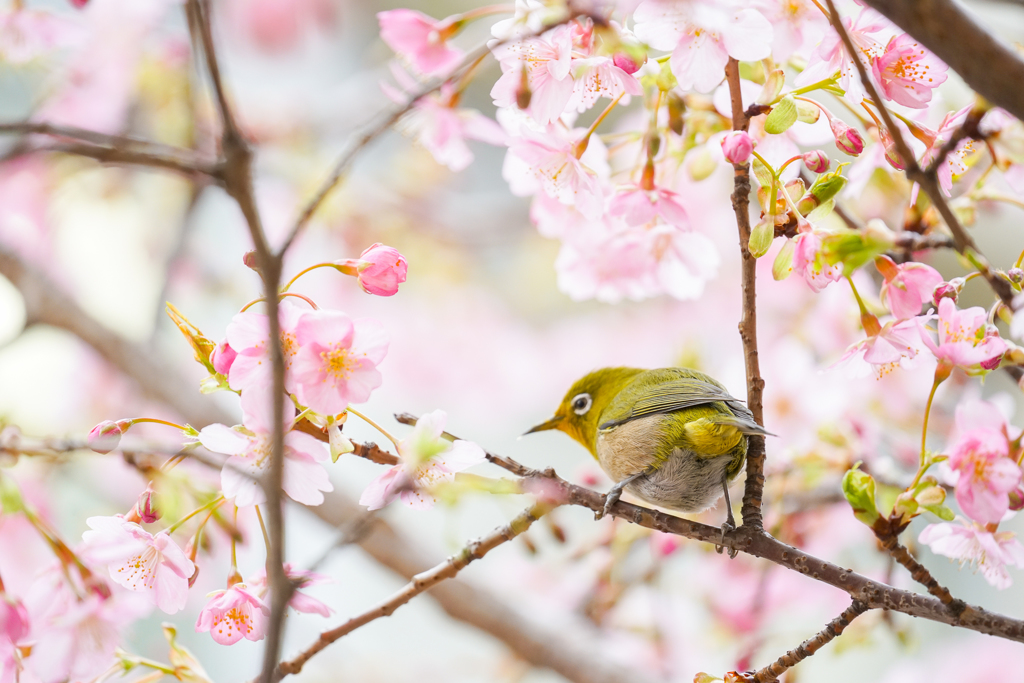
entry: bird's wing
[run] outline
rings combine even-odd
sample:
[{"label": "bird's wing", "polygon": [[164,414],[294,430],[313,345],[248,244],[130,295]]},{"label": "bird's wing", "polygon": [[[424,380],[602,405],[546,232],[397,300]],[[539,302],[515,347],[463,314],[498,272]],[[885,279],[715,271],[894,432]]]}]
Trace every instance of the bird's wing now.
[{"label": "bird's wing", "polygon": [[732,415],[723,414],[715,416],[714,421],[731,426],[746,434],[770,434],[757,424],[748,408],[740,401],[732,396],[720,386],[696,377],[688,377],[682,379],[651,384],[631,405],[610,405],[605,415],[609,418],[598,426],[602,430],[613,428],[632,420],[647,416],[673,412],[700,405],[717,402],[725,403]]}]

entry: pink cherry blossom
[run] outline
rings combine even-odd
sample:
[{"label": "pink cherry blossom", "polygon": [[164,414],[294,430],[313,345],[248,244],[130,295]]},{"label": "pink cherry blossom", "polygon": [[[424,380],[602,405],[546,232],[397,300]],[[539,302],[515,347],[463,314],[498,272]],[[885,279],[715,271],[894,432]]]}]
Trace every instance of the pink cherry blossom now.
[{"label": "pink cherry blossom", "polygon": [[1024,569],[1024,548],[1012,532],[990,532],[980,525],[960,520],[962,524],[942,523],[929,525],[920,534],[919,541],[929,546],[933,552],[959,561],[961,565],[969,564],[980,569],[988,583],[1001,590],[1012,586],[1012,580],[1006,569],[1007,565]]},{"label": "pink cherry blossom", "polygon": [[452,23],[447,20],[438,21],[418,11],[407,9],[397,9],[378,13],[377,17],[380,25],[382,40],[398,54],[407,60],[420,72],[426,75],[444,75],[453,69],[463,58],[463,51],[448,44],[447,40],[451,37]]},{"label": "pink cherry blossom", "polygon": [[227,589],[215,591],[209,594],[210,599],[200,613],[195,626],[196,632],[209,632],[214,641],[222,645],[233,645],[243,638],[252,641],[258,641],[264,638],[267,619],[271,613],[269,608],[245,583],[237,583]]},{"label": "pink cherry blossom", "polygon": [[[840,72],[840,84],[852,101],[858,102],[863,99],[864,92],[853,58],[848,54],[842,41],[833,28],[829,27],[825,35],[812,55],[805,70],[794,80],[795,85],[802,87],[831,77]],[[869,58],[882,52],[882,46],[872,35],[885,29],[891,24],[872,9],[863,9],[854,21],[848,17],[843,19],[844,26],[855,46],[863,55]]]},{"label": "pink cherry blossom", "polygon": [[776,63],[783,64],[794,54],[807,57],[823,35],[828,25],[828,20],[814,4],[811,0],[768,0],[758,3],[758,9],[773,26],[772,56]]},{"label": "pink cherry blossom", "polygon": [[922,109],[927,107],[932,97],[932,91],[946,80],[948,67],[929,51],[914,40],[909,34],[904,33],[890,38],[883,53],[872,60],[871,65],[875,79],[880,86],[883,97],[911,108]]},{"label": "pink cherry blossom", "polygon": [[363,492],[359,502],[370,510],[382,509],[398,495],[406,505],[415,509],[429,509],[437,502],[428,489],[439,484],[454,481],[456,473],[486,460],[485,452],[474,443],[462,440],[450,441],[442,437],[447,417],[444,411],[436,410],[421,417],[410,435],[398,443],[398,450],[403,463],[393,467],[372,481]]},{"label": "pink cherry blossom", "polygon": [[25,639],[29,632],[29,615],[24,605],[18,600],[0,591],[0,683],[13,683],[18,680],[21,667],[20,655],[17,644]]},{"label": "pink cherry blossom", "polygon": [[[245,392],[250,389],[269,393],[272,383],[272,367],[270,356],[268,325],[268,315],[248,310],[235,315],[226,330],[226,343],[237,353],[230,365],[227,381],[233,390]],[[291,366],[298,349],[294,328],[305,310],[287,300],[282,300],[279,305],[279,314],[281,337],[286,369],[285,388],[290,393],[295,393],[295,384]]]},{"label": "pink cherry blossom", "polygon": [[647,0],[638,6],[634,14],[636,36],[654,48],[672,52],[670,64],[681,89],[710,93],[724,79],[724,68],[730,56],[742,61],[757,61],[770,55],[773,36],[771,24],[756,9],[732,7],[723,3],[703,2],[698,1],[682,3],[669,0]]},{"label": "pink cherry blossom", "polygon": [[[308,595],[296,589],[293,593],[288,605],[300,613],[315,613],[328,618],[334,611],[321,601]],[[286,577],[301,588],[327,583],[332,580],[328,577],[318,573],[294,568],[289,562],[283,565]],[[266,569],[262,568],[246,582],[252,591],[259,596],[265,596],[269,588],[266,576]]]},{"label": "pink cherry blossom", "polygon": [[532,118],[542,125],[558,120],[565,111],[574,92],[575,85],[570,73],[572,50],[572,27],[561,26],[538,37],[500,45],[494,48],[493,52],[501,67],[502,75],[493,86],[490,93],[497,107],[514,107],[521,101],[524,73],[529,95],[528,110]]},{"label": "pink cherry blossom", "polygon": [[945,298],[939,301],[938,326],[938,343],[934,342],[929,332],[925,329],[921,318],[917,318],[921,337],[926,346],[941,363],[949,367],[960,367],[972,373],[978,373],[991,370],[998,366],[1002,356],[1007,348],[1006,342],[999,337],[997,331],[987,325],[987,315],[985,309],[978,306],[960,311],[951,299]]},{"label": "pink cherry blossom", "polygon": [[690,227],[689,219],[678,194],[663,187],[655,187],[649,190],[636,186],[628,186],[619,190],[609,203],[608,214],[612,216],[621,216],[627,226],[638,226],[650,223],[659,217],[667,223],[685,229]]},{"label": "pink cherry blossom", "polygon": [[55,13],[33,10],[22,7],[17,9],[9,9],[0,10],[0,57],[9,64],[22,64],[42,56],[54,49],[67,47],[70,43],[77,42],[81,37],[81,29],[65,17]]},{"label": "pink cherry blossom", "polygon": [[889,321],[875,334],[870,334],[864,339],[851,345],[831,368],[846,368],[853,377],[863,377],[873,369],[879,379],[888,374],[897,367],[908,369],[913,367],[913,361],[918,354],[920,345],[917,330],[917,323],[913,320]]},{"label": "pink cherry blossom", "polygon": [[239,32],[249,42],[265,52],[274,53],[291,50],[304,44],[312,29],[319,27],[329,29],[337,21],[338,7],[330,0],[228,0],[221,5],[226,13],[223,25],[225,29]]},{"label": "pink cherry blossom", "polygon": [[383,361],[388,349],[388,339],[382,325],[373,319],[353,319],[339,311],[313,311],[302,315],[295,329],[299,349],[294,362],[294,378],[300,403],[324,415],[337,415],[344,411],[350,403],[360,403],[368,400],[372,391],[381,385],[382,377],[376,366]]},{"label": "pink cherry blossom", "polygon": [[1007,436],[1003,431],[983,427],[964,432],[950,448],[949,465],[960,475],[956,487],[956,498],[962,510],[972,519],[981,523],[998,523],[1009,509],[1008,494],[1017,488],[1022,478],[1021,468],[1009,458],[1010,448]]},{"label": "pink cherry blossom", "polygon": [[375,243],[362,252],[359,258],[343,262],[343,264],[355,268],[360,287],[367,293],[382,296],[391,296],[397,293],[400,284],[406,280],[408,266],[405,257],[394,248],[379,243]]},{"label": "pink cherry blossom", "polygon": [[[916,124],[918,130],[927,142],[927,148],[920,158],[919,163],[922,167],[928,167],[933,161],[946,142],[959,127],[973,107],[972,103],[955,112],[949,112],[945,115],[937,130],[933,130],[919,123]],[[946,195],[950,196],[954,175],[959,175],[967,171],[966,157],[973,149],[973,140],[965,139],[958,144],[956,148],[947,155],[945,160],[937,169],[937,174],[940,186]],[[916,201],[918,186],[915,182],[910,201]]]},{"label": "pink cherry blossom", "polygon": [[172,614],[184,608],[188,595],[188,581],[196,568],[165,530],[153,535],[136,523],[127,521],[120,515],[109,517],[90,517],[85,521],[91,530],[83,533],[83,540],[88,546],[87,554],[95,562],[107,565],[111,578],[118,584],[130,590],[147,594],[162,611]]},{"label": "pink cherry blossom", "polygon": [[888,306],[895,317],[901,320],[912,318],[920,314],[922,305],[931,301],[934,288],[943,282],[941,274],[930,266],[916,262],[897,264],[888,257],[883,255],[876,262],[884,278],[880,293],[882,302]]},{"label": "pink cherry blossom", "polygon": [[[604,192],[601,175],[592,166],[585,163],[583,157],[577,158],[577,144],[584,131],[574,131],[570,133],[543,133],[523,129],[521,137],[511,139],[503,170],[503,175],[516,194],[532,194],[539,189],[566,205],[573,206],[587,218],[594,220],[599,218],[604,208]],[[593,139],[587,149],[597,147]]]},{"label": "pink cherry blossom", "polygon": [[[274,422],[268,395],[242,393],[243,427],[230,428],[221,424],[213,424],[203,428],[198,437],[203,446],[211,451],[231,456],[222,468],[221,485],[225,496],[234,499],[235,504],[240,507],[262,503],[266,497],[258,481],[270,464],[272,429]],[[284,417],[285,435],[283,491],[295,501],[308,505],[318,505],[323,502],[323,491],[333,490],[326,471],[320,463],[328,458],[327,446],[308,434],[290,429],[296,414],[293,402],[286,400]]]},{"label": "pink cherry blossom", "polygon": [[843,268],[841,264],[829,265],[821,253],[823,233],[815,229],[797,235],[794,239],[793,270],[802,276],[810,288],[815,292],[819,292],[833,282],[838,281],[842,276]]},{"label": "pink cherry blossom", "polygon": [[603,97],[613,100],[624,95],[621,104],[629,104],[629,96],[642,96],[643,90],[639,81],[632,75],[621,68],[609,57],[594,57],[573,59],[571,63],[573,78],[573,94],[566,106],[567,109],[582,112],[592,108],[599,98]]},{"label": "pink cherry blossom", "polygon": [[730,131],[721,138],[721,144],[723,153],[727,161],[733,164],[745,164],[749,162],[755,145],[756,144],[752,137],[745,131]]}]

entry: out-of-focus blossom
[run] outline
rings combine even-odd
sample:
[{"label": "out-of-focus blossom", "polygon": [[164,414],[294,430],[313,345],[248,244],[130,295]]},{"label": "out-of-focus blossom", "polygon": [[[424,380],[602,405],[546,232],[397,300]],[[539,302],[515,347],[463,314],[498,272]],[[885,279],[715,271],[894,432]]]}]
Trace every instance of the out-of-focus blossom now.
[{"label": "out-of-focus blossom", "polygon": [[643,91],[639,81],[635,77],[618,66],[610,57],[594,57],[573,59],[571,64],[573,77],[573,94],[566,106],[567,109],[582,112],[588,110],[602,97],[613,100],[623,95],[622,105],[628,104],[628,96],[642,95]]},{"label": "out-of-focus blossom", "polygon": [[[917,136],[925,141],[927,146],[918,163],[923,167],[927,167],[933,163],[938,153],[959,127],[972,108],[973,104],[946,114],[937,130],[933,130],[919,123],[915,125]],[[937,173],[940,186],[946,195],[950,197],[954,175],[959,175],[967,171],[966,157],[973,149],[973,142],[969,138],[961,141],[954,150],[948,153],[943,163],[938,166]],[[912,196],[912,201],[916,200],[917,185],[915,184]]]},{"label": "out-of-focus blossom", "polygon": [[408,61],[421,73],[428,75],[444,75],[459,63],[464,55],[463,51],[449,44],[447,40],[451,37],[454,26],[449,20],[438,21],[418,11],[407,9],[397,9],[378,13],[377,17],[380,25],[382,40],[398,54]]},{"label": "out-of-focus blossom", "polygon": [[645,190],[635,185],[619,190],[609,203],[608,212],[610,216],[621,216],[627,225],[632,226],[644,225],[650,223],[660,216],[667,223],[685,229],[689,227],[688,217],[677,193],[662,187],[656,187],[650,190]]},{"label": "out-of-focus blossom", "polygon": [[683,90],[696,90],[703,93],[711,92],[724,79],[724,69],[730,56],[741,61],[757,61],[770,55],[773,37],[772,26],[756,9],[734,7],[719,3],[692,2],[682,3],[665,0],[647,0],[638,6],[634,14],[636,25],[634,30],[638,38],[656,49],[672,51],[670,62],[672,70]]},{"label": "out-of-focus blossom", "polygon": [[723,153],[727,161],[733,164],[746,164],[750,159],[756,142],[752,138],[746,131],[731,131],[722,136],[721,143]]},{"label": "out-of-focus blossom", "polygon": [[283,52],[301,45],[314,28],[329,29],[337,19],[336,4],[331,0],[230,0],[222,5],[227,14],[223,25],[226,29],[240,32],[247,41],[266,52]]},{"label": "out-of-focus blossom", "polygon": [[814,47],[822,37],[828,25],[827,19],[811,0],[768,0],[758,4],[758,9],[772,25],[773,31],[772,56],[777,64],[783,64],[795,53],[807,58]]},{"label": "out-of-focus blossom", "polygon": [[21,8],[0,10],[0,59],[10,64],[23,64],[44,55],[51,50],[66,47],[80,39],[82,30],[65,17],[54,13]]},{"label": "out-of-focus blossom", "polygon": [[568,26],[561,26],[539,37],[497,46],[493,52],[501,67],[502,75],[493,86],[491,94],[497,107],[512,107],[522,105],[525,98],[529,101],[526,107],[534,120],[541,124],[547,124],[560,118],[573,95],[575,85],[570,73],[572,49],[572,29]]},{"label": "out-of-focus blossom", "polygon": [[17,599],[5,593],[0,592],[0,683],[11,683],[18,680],[21,666],[18,644],[25,639],[29,632],[29,615],[23,604]]},{"label": "out-of-focus blossom", "polygon": [[821,252],[823,234],[815,229],[797,235],[794,239],[793,270],[801,276],[813,291],[818,292],[842,277],[843,268],[841,263],[832,265],[828,264]]},{"label": "out-of-focus blossom", "polygon": [[980,307],[959,310],[951,299],[944,298],[939,303],[939,309],[937,329],[938,335],[938,342],[933,341],[931,335],[925,328],[921,318],[917,318],[922,340],[940,363],[950,368],[954,366],[962,368],[970,372],[979,372],[991,370],[998,366],[1002,356],[1007,348],[1006,342],[1000,338],[997,331],[988,325],[986,311]]},{"label": "out-of-focus blossom", "polygon": [[403,503],[415,509],[428,509],[436,503],[436,499],[430,494],[429,489],[441,483],[454,481],[456,473],[486,460],[484,451],[474,443],[462,440],[450,441],[442,436],[447,416],[442,410],[436,410],[421,417],[417,423],[412,434],[398,443],[398,450],[403,462],[391,468],[371,482],[364,491],[359,502],[370,510],[381,509],[399,495]]},{"label": "out-of-focus blossom", "polygon": [[306,313],[299,319],[295,332],[299,348],[294,363],[294,380],[301,403],[324,415],[338,415],[351,403],[366,402],[373,390],[380,386],[382,378],[376,367],[385,357],[388,347],[387,336],[380,322],[370,319],[353,319],[339,311],[320,310]]},{"label": "out-of-focus blossom", "polygon": [[956,498],[962,510],[972,519],[981,523],[998,523],[1009,509],[1009,493],[1017,488],[1022,478],[1021,468],[1010,458],[1008,437],[1004,432],[985,427],[980,427],[963,433],[950,448],[949,465],[960,475],[956,487]]},{"label": "out-of-focus blossom", "polygon": [[566,205],[573,206],[586,217],[592,219],[599,218],[604,208],[604,192],[599,174],[577,157],[579,140],[568,135],[536,132],[523,129],[522,137],[512,138],[502,173],[515,192],[531,194],[539,189]]},{"label": "out-of-focus blossom", "polygon": [[850,346],[832,368],[846,368],[855,377],[862,377],[873,369],[879,380],[897,367],[909,368],[913,367],[912,362],[918,354],[919,344],[916,321],[912,320],[889,321],[873,334],[869,333],[866,338]]},{"label": "out-of-focus blossom", "polygon": [[[221,485],[225,496],[234,499],[235,504],[240,507],[262,503],[267,499],[258,481],[270,464],[272,431],[274,422],[269,394],[243,392],[241,399],[243,414],[243,427],[230,428],[221,424],[213,424],[203,428],[199,434],[199,441],[209,450],[231,456],[222,468]],[[318,505],[324,501],[322,491],[333,490],[326,471],[320,463],[328,458],[327,446],[308,434],[290,429],[296,413],[291,400],[286,400],[284,419],[285,435],[283,491],[298,502],[308,505]]]},{"label": "out-of-focus blossom", "polygon": [[[325,617],[329,617],[333,610],[321,601],[302,592],[297,588],[293,593],[288,605],[300,613],[315,613]],[[328,577],[318,573],[294,568],[289,562],[283,565],[286,577],[300,588],[327,583],[332,580]],[[269,587],[266,576],[266,569],[262,568],[246,582],[251,591],[261,597],[267,594]]]},{"label": "out-of-focus blossom", "polygon": [[876,258],[876,265],[885,279],[880,292],[882,302],[887,305],[896,318],[902,320],[912,318],[920,314],[922,305],[931,300],[934,289],[943,282],[941,274],[930,266],[916,262],[897,264],[885,255]]},{"label": "out-of-focus blossom", "polygon": [[873,59],[871,63],[873,73],[884,97],[904,106],[919,109],[926,108],[932,97],[932,91],[946,80],[948,68],[945,64],[917,42],[908,34],[904,33],[890,38],[882,54]]},{"label": "out-of-focus blossom", "polygon": [[1012,532],[989,532],[982,526],[961,520],[961,524],[947,523],[932,524],[925,528],[919,536],[919,541],[929,546],[933,552],[959,561],[961,565],[968,564],[979,568],[988,583],[1001,590],[1013,584],[1006,567],[1012,566],[1024,569],[1024,548]]},{"label": "out-of-focus blossom", "polygon": [[118,584],[133,591],[144,593],[164,612],[172,614],[184,608],[189,588],[188,581],[195,569],[194,565],[174,542],[166,531],[161,531],[154,536],[136,523],[127,521],[119,515],[111,517],[91,517],[85,521],[92,530],[84,532],[83,539],[88,547],[88,555],[95,562],[107,565],[112,579]]},{"label": "out-of-focus blossom", "polygon": [[243,638],[252,641],[258,641],[264,638],[267,618],[270,614],[270,608],[260,598],[243,583],[237,583],[227,589],[215,591],[210,594],[210,599],[200,613],[195,626],[196,632],[209,632],[214,641],[222,645],[233,645]]}]

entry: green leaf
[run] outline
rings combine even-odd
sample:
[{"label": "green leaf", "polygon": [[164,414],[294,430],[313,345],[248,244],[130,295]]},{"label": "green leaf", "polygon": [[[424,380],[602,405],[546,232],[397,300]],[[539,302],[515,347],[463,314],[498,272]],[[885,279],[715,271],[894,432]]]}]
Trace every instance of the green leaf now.
[{"label": "green leaf", "polygon": [[750,252],[755,258],[759,258],[765,254],[770,248],[774,238],[774,223],[770,216],[757,224],[752,231],[748,243],[748,248]]},{"label": "green leaf", "polygon": [[798,120],[798,114],[796,102],[790,95],[782,99],[772,110],[765,120],[764,128],[765,132],[772,134],[781,134],[790,128]]},{"label": "green leaf", "polygon": [[793,240],[787,238],[782,248],[778,253],[773,264],[772,271],[773,278],[777,281],[785,280],[793,271],[793,258],[795,247]]},{"label": "green leaf", "polygon": [[770,188],[774,181],[774,176],[771,169],[770,169],[755,156],[752,161],[752,169],[756,179],[761,187],[768,187]]},{"label": "green leaf", "polygon": [[830,214],[834,210],[835,204],[835,199],[829,199],[829,200],[817,206],[808,214],[804,217],[809,221],[813,223],[821,220]]}]

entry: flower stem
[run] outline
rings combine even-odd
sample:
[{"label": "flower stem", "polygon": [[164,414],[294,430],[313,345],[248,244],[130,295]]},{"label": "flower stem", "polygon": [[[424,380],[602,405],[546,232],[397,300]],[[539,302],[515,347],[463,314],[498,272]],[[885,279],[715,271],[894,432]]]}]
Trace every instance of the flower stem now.
[{"label": "flower stem", "polygon": [[167,530],[168,535],[172,534],[185,523],[198,514],[204,511],[213,509],[225,501],[225,497],[221,495],[204,505],[193,511],[177,522],[170,526]]},{"label": "flower stem", "polygon": [[[309,298],[300,294],[289,292],[281,292],[279,295],[279,299],[286,297],[294,297],[299,298],[307,302],[314,310],[318,310],[318,306]],[[239,312],[244,312],[254,305],[266,301],[266,297],[260,297],[246,304]]]},{"label": "flower stem", "polygon": [[575,155],[578,160],[586,150],[591,136],[597,128],[618,104],[620,100],[624,97],[625,92],[623,92],[608,105],[605,109],[595,120],[588,129],[586,133],[583,137],[576,145]]},{"label": "flower stem", "polygon": [[188,430],[185,426],[172,422],[155,418],[134,418],[129,421],[130,425],[134,425],[140,423],[150,423],[159,424],[176,428],[183,431]]},{"label": "flower stem", "polygon": [[937,375],[934,380],[926,405],[922,430],[920,461],[919,470],[910,488],[912,489],[918,484],[926,469],[926,441],[930,412],[935,394],[938,387],[944,380]]},{"label": "flower stem", "polygon": [[[776,102],[780,101],[786,95],[795,97],[814,90],[821,88],[822,86],[835,83],[835,77],[830,77],[814,83],[794,90],[780,97]],[[813,100],[800,97],[799,99],[809,102],[816,105],[828,114],[822,106]]]},{"label": "flower stem", "polygon": [[297,274],[280,290],[282,294],[287,292],[290,287],[303,275],[313,270],[324,267],[335,267],[333,263],[326,262],[324,263],[318,263],[304,269]]},{"label": "flower stem", "polygon": [[386,437],[395,445],[396,449],[400,446],[395,437],[388,432],[371,419],[349,406],[347,411],[355,415],[375,428]]},{"label": "flower stem", "polygon": [[261,529],[264,539],[265,543],[269,553],[270,546],[270,542],[269,537],[265,523],[262,515],[258,505],[254,506]]}]

